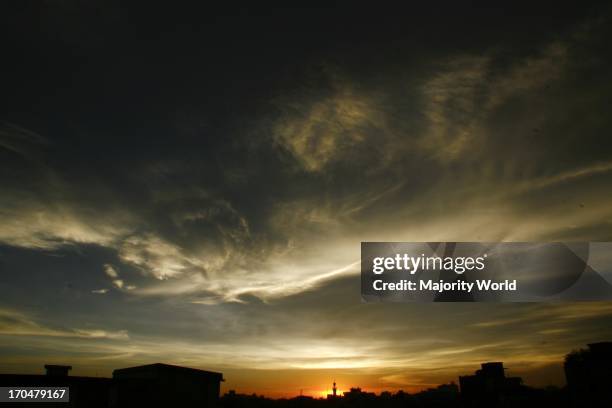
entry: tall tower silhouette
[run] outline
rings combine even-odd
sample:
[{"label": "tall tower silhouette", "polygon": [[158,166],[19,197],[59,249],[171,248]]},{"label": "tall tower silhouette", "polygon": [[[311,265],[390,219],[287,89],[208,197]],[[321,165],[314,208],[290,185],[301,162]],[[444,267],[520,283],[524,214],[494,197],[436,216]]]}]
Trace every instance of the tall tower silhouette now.
[{"label": "tall tower silhouette", "polygon": [[336,397],[337,395],[337,391],[335,379],[334,378],[333,387],[333,396]]}]

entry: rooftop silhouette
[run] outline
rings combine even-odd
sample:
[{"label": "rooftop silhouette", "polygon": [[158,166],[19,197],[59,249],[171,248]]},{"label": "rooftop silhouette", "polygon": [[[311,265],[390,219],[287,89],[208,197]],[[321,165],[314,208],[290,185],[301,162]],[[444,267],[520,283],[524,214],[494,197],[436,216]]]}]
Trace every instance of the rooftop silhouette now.
[{"label": "rooftop silhouette", "polygon": [[520,377],[507,376],[503,362],[484,362],[474,373],[459,376],[459,386],[453,382],[412,394],[400,390],[394,393],[384,391],[377,395],[354,386],[340,396],[335,379],[331,392],[325,399],[301,395],[287,399],[270,399],[256,394],[246,395],[230,391],[220,398],[220,384],[224,379],[222,373],[180,366],[159,363],[116,369],[111,378],[102,378],[70,376],[71,365],[45,365],[46,375],[0,374],[0,386],[62,386],[70,388],[70,403],[61,406],[94,408],[161,407],[253,408],[264,407],[316,407],[327,406],[367,408],[372,407],[394,408],[423,407],[505,408],[510,407],[610,407],[612,402],[609,386],[612,382],[612,342],[589,343],[587,348],[573,351],[566,355],[564,366],[568,385],[562,388],[554,387],[539,389],[525,385]]}]

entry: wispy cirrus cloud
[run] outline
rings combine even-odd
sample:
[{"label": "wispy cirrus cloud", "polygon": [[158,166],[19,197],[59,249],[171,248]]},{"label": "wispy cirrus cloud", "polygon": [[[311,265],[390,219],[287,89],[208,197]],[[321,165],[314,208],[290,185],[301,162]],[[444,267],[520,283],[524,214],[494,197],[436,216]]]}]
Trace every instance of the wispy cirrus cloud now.
[{"label": "wispy cirrus cloud", "polygon": [[84,329],[80,328],[64,329],[53,328],[40,324],[27,315],[22,313],[10,310],[0,310],[0,335],[9,336],[57,337],[65,338],[98,339],[127,340],[129,338],[127,330],[113,331],[108,331],[100,329]]}]

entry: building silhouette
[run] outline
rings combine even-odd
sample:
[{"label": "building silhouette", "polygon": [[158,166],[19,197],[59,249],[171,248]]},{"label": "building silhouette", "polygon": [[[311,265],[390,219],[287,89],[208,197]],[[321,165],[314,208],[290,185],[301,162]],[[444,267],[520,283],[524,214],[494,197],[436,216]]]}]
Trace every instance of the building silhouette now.
[{"label": "building silhouette", "polygon": [[376,405],[376,397],[375,393],[362,391],[362,389],[358,387],[351,387],[349,391],[344,393],[344,400],[347,406],[357,407],[361,407],[370,406]]},{"label": "building silhouette", "polygon": [[481,369],[477,370],[474,375],[459,376],[461,399],[465,407],[494,407],[507,405],[508,401],[515,398],[520,393],[522,385],[522,379],[519,377],[505,377],[505,369],[502,362],[489,362],[481,364]]},{"label": "building silhouette", "polygon": [[110,408],[117,408],[138,406],[161,407],[179,406],[184,407],[216,407],[219,398],[220,382],[224,380],[222,374],[203,370],[159,363],[114,370],[110,399]]},{"label": "building silhouette", "polygon": [[[44,402],[44,407],[123,408],[141,407],[154,408],[158,407],[213,408],[218,405],[220,386],[223,376],[219,373],[191,368],[157,363],[153,364],[114,370],[112,378],[68,376],[71,366],[45,365],[46,375],[0,374],[0,387],[69,387],[70,402]],[[17,402],[14,406],[40,408],[41,402]]]},{"label": "building silhouette", "polygon": [[109,394],[111,387],[112,379],[108,378],[73,376],[67,375],[72,366],[49,365],[45,365],[46,374],[42,375],[18,374],[0,374],[0,386],[5,387],[69,387],[69,402],[18,402],[13,405],[23,407],[35,407],[39,408],[44,405],[46,407],[77,407],[100,408],[108,408],[109,398]]},{"label": "building silhouette", "polygon": [[333,383],[332,394],[327,394],[327,399],[335,399],[340,397],[337,393],[337,389],[335,379]]},{"label": "building silhouette", "polygon": [[68,372],[72,369],[72,366],[58,365],[45,365],[46,373],[47,376],[63,377],[67,377],[68,376]]},{"label": "building silhouette", "polygon": [[587,406],[590,407],[612,407],[612,342],[589,343],[587,349],[582,349],[571,352],[565,357],[564,368],[566,378],[569,397],[572,406],[577,407]]}]

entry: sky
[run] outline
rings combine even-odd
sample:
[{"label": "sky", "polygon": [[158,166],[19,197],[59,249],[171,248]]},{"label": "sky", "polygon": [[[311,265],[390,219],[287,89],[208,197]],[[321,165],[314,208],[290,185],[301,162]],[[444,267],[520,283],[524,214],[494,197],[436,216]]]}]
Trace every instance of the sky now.
[{"label": "sky", "polygon": [[0,13],[3,55],[0,106],[0,373],[40,373],[44,363],[72,364],[72,375],[110,376],[113,369],[160,361],[224,373],[223,389],[271,396],[326,395],[334,378],[341,392],[355,385],[367,390],[416,391],[455,380],[487,361],[504,361],[510,375],[521,375],[529,386],[564,385],[562,361],[566,353],[595,341],[612,340],[612,302],[495,304],[362,304],[359,274],[361,241],[612,241],[612,183],[610,7],[602,3],[558,4],[459,2],[370,7],[352,2],[328,2],[325,7],[209,6],[67,0],[6,3]]}]

